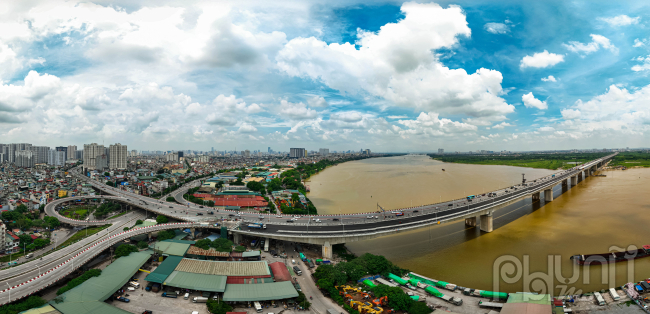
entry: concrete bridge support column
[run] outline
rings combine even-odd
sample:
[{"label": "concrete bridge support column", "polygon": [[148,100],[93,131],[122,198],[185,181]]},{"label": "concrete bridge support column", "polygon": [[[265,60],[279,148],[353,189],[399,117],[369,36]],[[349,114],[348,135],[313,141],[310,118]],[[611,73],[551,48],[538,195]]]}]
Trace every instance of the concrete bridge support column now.
[{"label": "concrete bridge support column", "polygon": [[194,239],[195,233],[195,228],[190,228],[191,236],[192,239]]},{"label": "concrete bridge support column", "polygon": [[540,192],[537,192],[532,194],[532,199],[533,201],[538,200],[540,200]]},{"label": "concrete bridge support column", "polygon": [[568,179],[564,179],[562,182],[563,187],[564,186],[568,186]]},{"label": "concrete bridge support column", "polygon": [[465,222],[466,226],[473,227],[477,227],[480,222],[480,220],[475,217],[468,217],[470,218],[465,218]]},{"label": "concrete bridge support column", "polygon": [[233,240],[234,244],[238,245],[242,242],[242,238],[241,234],[237,233],[233,233]]},{"label": "concrete bridge support column", "polygon": [[480,216],[480,230],[486,232],[492,232],[493,230],[493,217],[492,213],[488,213],[490,214]]},{"label": "concrete bridge support column", "polygon": [[322,257],[330,260],[333,258],[332,245],[330,244],[331,243],[327,241],[323,244],[322,249]]},{"label": "concrete bridge support column", "polygon": [[544,190],[544,192],[545,202],[549,202],[553,201],[553,188]]},{"label": "concrete bridge support column", "polygon": [[576,186],[578,181],[578,177],[577,175],[572,177],[571,178],[571,186]]}]

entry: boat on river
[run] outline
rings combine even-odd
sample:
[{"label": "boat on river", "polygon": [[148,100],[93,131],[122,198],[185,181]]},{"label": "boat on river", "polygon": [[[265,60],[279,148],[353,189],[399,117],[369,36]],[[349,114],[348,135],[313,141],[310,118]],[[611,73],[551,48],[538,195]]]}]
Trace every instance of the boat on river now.
[{"label": "boat on river", "polygon": [[650,245],[645,245],[641,248],[636,250],[628,251],[606,253],[598,254],[576,255],[571,256],[570,259],[576,263],[580,265],[597,265],[614,263],[636,259],[650,256]]}]

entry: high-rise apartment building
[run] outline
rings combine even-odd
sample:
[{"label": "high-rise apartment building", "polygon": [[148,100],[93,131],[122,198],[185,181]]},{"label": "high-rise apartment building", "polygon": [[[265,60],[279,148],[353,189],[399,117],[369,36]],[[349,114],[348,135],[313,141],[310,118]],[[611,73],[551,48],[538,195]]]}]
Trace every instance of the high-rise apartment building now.
[{"label": "high-rise apartment building", "polygon": [[322,156],[328,156],[329,154],[329,149],[325,148],[320,148],[319,150],[319,154]]},{"label": "high-rise apartment building", "polygon": [[307,151],[303,148],[290,148],[290,158],[304,158],[305,156],[305,151]]},{"label": "high-rise apartment building", "polygon": [[66,160],[73,159],[77,159],[77,149],[76,145],[69,145],[67,148]]},{"label": "high-rise apartment building", "polygon": [[29,150],[21,150],[15,152],[15,160],[14,162],[17,167],[22,167],[29,168],[34,167],[35,163],[35,154],[33,151]]},{"label": "high-rise apartment building", "polygon": [[32,144],[24,143],[11,143],[13,144],[8,144],[8,161],[13,163],[17,159],[15,158],[17,150],[18,151],[27,150],[32,146]]},{"label": "high-rise apartment building", "polygon": [[48,153],[50,149],[49,147],[45,146],[32,146],[28,149],[31,150],[34,154],[34,163],[36,164],[47,163],[48,161]]},{"label": "high-rise apartment building", "polygon": [[105,155],[105,149],[103,145],[99,145],[96,143],[89,144],[84,144],[83,157],[83,167],[88,170],[96,170],[96,157],[98,156]]},{"label": "high-rise apartment building", "polygon": [[55,147],[56,152],[57,151],[61,151],[65,153],[66,154],[64,154],[67,161],[68,158],[68,154],[67,152],[68,148],[66,147],[60,146],[62,147]]},{"label": "high-rise apartment building", "polygon": [[118,169],[123,170],[127,168],[127,145],[121,145],[120,142],[109,146],[109,169]]},{"label": "high-rise apartment building", "polygon": [[438,154],[444,154],[444,149],[439,148],[438,150]]},{"label": "high-rise apartment building", "polygon": [[52,149],[48,151],[48,155],[47,162],[48,164],[56,166],[61,166],[65,165],[65,156],[66,156],[64,151],[61,151],[53,150]]},{"label": "high-rise apartment building", "polygon": [[250,157],[250,150],[245,150],[244,153],[244,157]]}]

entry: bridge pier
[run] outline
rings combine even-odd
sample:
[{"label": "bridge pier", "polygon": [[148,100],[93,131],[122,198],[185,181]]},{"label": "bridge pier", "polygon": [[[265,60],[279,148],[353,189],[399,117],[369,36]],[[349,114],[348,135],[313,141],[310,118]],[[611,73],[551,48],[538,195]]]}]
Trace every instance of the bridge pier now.
[{"label": "bridge pier", "polygon": [[564,179],[562,182],[562,186],[568,186],[568,179]]},{"label": "bridge pier", "polygon": [[490,214],[480,216],[480,230],[484,232],[492,232],[493,230],[493,217],[492,213],[488,213]]},{"label": "bridge pier", "polygon": [[322,246],[322,257],[331,260],[333,257],[332,246],[329,241],[326,241]]},{"label": "bridge pier", "polygon": [[540,200],[540,192],[537,192],[532,194],[532,199],[533,201],[538,200]]},{"label": "bridge pier", "polygon": [[544,192],[545,202],[549,202],[553,201],[553,188],[544,190]]},{"label": "bridge pier", "polygon": [[571,186],[576,186],[578,181],[578,176],[576,175],[577,176],[572,176],[571,179]]},{"label": "bridge pier", "polygon": [[480,218],[478,217],[468,217],[470,218],[465,218],[465,222],[466,226],[473,227],[475,227],[479,225],[480,223]]},{"label": "bridge pier", "polygon": [[233,242],[235,245],[239,245],[242,241],[242,237],[241,234],[237,233],[233,233]]}]

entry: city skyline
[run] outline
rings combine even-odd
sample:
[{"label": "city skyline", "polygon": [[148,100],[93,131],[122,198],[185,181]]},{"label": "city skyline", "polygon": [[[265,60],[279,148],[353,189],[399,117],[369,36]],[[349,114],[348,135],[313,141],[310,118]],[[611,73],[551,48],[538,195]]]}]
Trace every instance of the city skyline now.
[{"label": "city skyline", "polygon": [[650,8],[642,1],[622,4],[566,2],[484,4],[470,1],[343,3],[310,2],[300,3],[229,3],[124,2],[115,4],[37,1],[29,4],[9,3],[1,14],[5,31],[0,32],[0,133],[4,143],[30,143],[52,147],[95,143],[121,143],[142,150],[184,149],[191,150],[262,150],[269,146],[285,152],[291,147],[328,148],[334,152],[360,147],[376,152],[407,152],[500,150],[519,151],[589,149],[597,147],[644,147],[649,139],[650,95],[647,19]]}]

